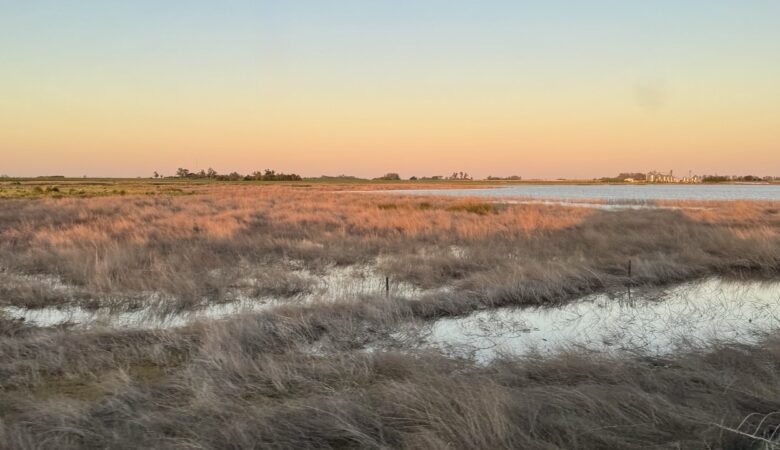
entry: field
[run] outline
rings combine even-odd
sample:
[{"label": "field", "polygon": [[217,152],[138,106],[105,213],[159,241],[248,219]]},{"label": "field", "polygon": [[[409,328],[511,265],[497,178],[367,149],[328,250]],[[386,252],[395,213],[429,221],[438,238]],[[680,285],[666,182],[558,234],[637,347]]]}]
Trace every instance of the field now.
[{"label": "field", "polygon": [[[766,333],[754,343],[713,342],[707,349],[682,347],[672,354],[564,349],[554,354],[505,354],[486,362],[415,344],[404,328],[506,307],[555,308],[591,294],[621,295],[629,288],[642,292],[713,277],[735,280],[772,280],[780,278],[780,205],[769,202],[659,202],[634,209],[605,209],[546,204],[366,192],[387,184],[319,183],[212,183],[130,180],[30,180],[0,182],[0,448],[540,448],[772,448],[780,415],[780,334]],[[247,307],[238,314],[199,314],[238,304]],[[140,315],[146,319],[129,327],[115,318]],[[70,321],[45,321],[59,311]]]}]

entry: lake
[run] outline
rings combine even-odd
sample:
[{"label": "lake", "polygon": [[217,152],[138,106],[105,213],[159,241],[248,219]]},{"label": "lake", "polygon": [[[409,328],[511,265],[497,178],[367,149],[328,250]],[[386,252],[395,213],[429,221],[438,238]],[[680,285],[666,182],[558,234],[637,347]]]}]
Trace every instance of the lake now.
[{"label": "lake", "polygon": [[610,201],[693,200],[761,200],[780,201],[780,185],[685,185],[663,184],[626,185],[586,184],[581,185],[567,184],[541,185],[526,184],[510,186],[479,189],[428,189],[392,191],[401,194],[454,196],[465,197],[513,197],[563,199],[600,199]]}]

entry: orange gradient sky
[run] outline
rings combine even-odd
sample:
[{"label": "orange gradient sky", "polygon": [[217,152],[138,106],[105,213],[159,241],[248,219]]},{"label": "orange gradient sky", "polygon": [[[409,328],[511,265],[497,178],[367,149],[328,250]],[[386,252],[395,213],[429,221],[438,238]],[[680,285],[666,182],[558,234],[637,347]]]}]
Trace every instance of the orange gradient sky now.
[{"label": "orange gradient sky", "polygon": [[123,2],[88,0],[77,4],[34,0],[0,7],[0,175],[147,176],[156,170],[171,175],[177,167],[247,172],[269,168],[310,176],[342,174],[374,177],[393,170],[407,177],[466,171],[473,175],[586,178],[653,169],[701,173],[780,175],[780,26],[780,3],[760,0],[730,1],[589,2],[453,1],[226,1]]}]

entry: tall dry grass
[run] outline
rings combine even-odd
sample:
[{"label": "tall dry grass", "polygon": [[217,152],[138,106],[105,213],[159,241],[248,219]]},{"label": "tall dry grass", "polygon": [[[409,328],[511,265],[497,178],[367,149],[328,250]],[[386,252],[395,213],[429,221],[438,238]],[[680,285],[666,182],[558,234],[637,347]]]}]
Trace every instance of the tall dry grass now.
[{"label": "tall dry grass", "polygon": [[[427,448],[632,449],[649,448],[752,449],[773,435],[780,422],[772,413],[780,409],[780,341],[772,337],[757,347],[720,346],[708,352],[687,353],[667,358],[619,358],[589,353],[563,354],[553,357],[502,358],[485,367],[431,353],[354,352],[346,344],[363,319],[373,323],[381,318],[366,307],[350,313],[322,305],[318,315],[302,314],[296,308],[165,332],[143,332],[34,330],[24,336],[0,336],[0,447],[17,449],[122,448]],[[348,341],[325,343],[315,348],[310,344],[339,333]]]},{"label": "tall dry grass", "polygon": [[[117,198],[6,200],[0,210],[0,265],[7,282],[2,284],[2,302],[30,306],[75,302],[95,307],[111,298],[112,305],[157,294],[173,309],[202,306],[205,302],[228,301],[237,286],[284,297],[306,289],[294,276],[258,276],[258,272],[276,273],[303,268],[321,274],[328,266],[374,265],[381,274],[424,288],[447,287],[458,294],[425,299],[431,314],[444,314],[477,305],[550,303],[597,290],[626,285],[626,264],[633,261],[633,284],[660,284],[709,275],[774,275],[780,266],[780,212],[772,203],[674,203],[680,209],[607,211],[552,205],[495,203],[481,199],[427,198],[382,194],[348,193],[278,186],[210,186],[197,195],[173,197],[128,196]],[[69,291],[46,285],[31,286],[29,275],[50,276],[69,287]]]}]

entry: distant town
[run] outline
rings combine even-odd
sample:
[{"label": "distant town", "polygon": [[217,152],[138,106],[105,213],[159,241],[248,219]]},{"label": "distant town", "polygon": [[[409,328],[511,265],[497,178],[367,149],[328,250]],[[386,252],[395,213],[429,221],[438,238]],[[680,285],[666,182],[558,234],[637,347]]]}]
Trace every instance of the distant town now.
[{"label": "distant town", "polygon": [[751,183],[770,182],[778,181],[778,177],[768,176],[762,177],[751,175],[695,175],[690,172],[686,175],[677,177],[672,169],[667,173],[656,171],[652,171],[645,173],[622,173],[616,177],[612,178],[600,178],[595,181],[608,182],[641,183],[672,184],[670,183],[683,184],[716,183],[743,182]]}]

